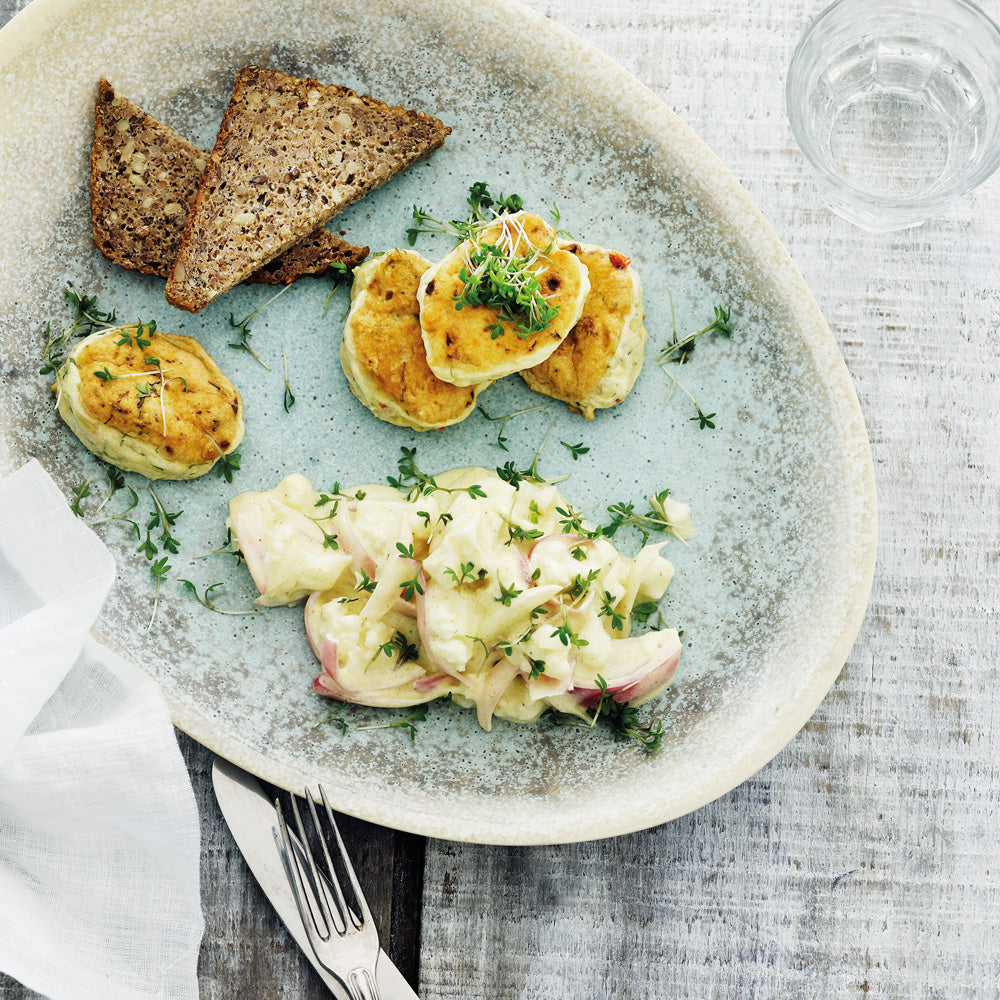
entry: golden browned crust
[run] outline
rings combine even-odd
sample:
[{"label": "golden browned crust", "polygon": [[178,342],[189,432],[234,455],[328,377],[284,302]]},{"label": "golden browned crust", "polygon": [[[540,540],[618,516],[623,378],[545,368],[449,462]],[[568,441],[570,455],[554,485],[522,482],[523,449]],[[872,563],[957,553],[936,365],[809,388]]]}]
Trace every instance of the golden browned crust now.
[{"label": "golden browned crust", "polygon": [[[88,417],[135,440],[150,443],[173,462],[194,466],[210,463],[229,450],[242,431],[242,402],[239,394],[198,341],[190,337],[156,332],[141,335],[151,343],[140,347],[131,335],[127,344],[117,343],[123,337],[116,331],[85,343],[73,359],[81,377],[75,405],[84,409]],[[107,372],[111,378],[97,376],[96,372]],[[124,327],[132,335],[136,327]]]},{"label": "golden browned crust", "polygon": [[591,287],[578,322],[552,355],[541,363],[520,373],[528,386],[539,393],[573,404],[585,399],[593,392],[617,350],[627,321],[635,309],[635,289],[628,271],[629,259],[620,253],[597,247],[586,247],[575,243],[564,246],[586,265]]},{"label": "golden browned crust", "polygon": [[373,269],[361,294],[360,308],[352,310],[345,332],[345,343],[353,370],[351,385],[357,395],[377,415],[387,418],[386,410],[397,408],[415,423],[426,426],[443,426],[461,419],[473,409],[479,386],[459,387],[438,379],[428,367],[420,326],[417,289],[428,262],[412,251],[391,250],[370,265]]},{"label": "golden browned crust", "polygon": [[[491,331],[499,319],[497,310],[485,305],[466,305],[457,310],[455,302],[464,292],[467,283],[461,278],[468,242],[451,253],[422,285],[420,319],[429,365],[438,377],[461,384],[496,378],[538,363],[552,352],[567,334],[579,315],[581,291],[588,277],[572,254],[555,246],[555,233],[536,215],[524,213],[519,216],[525,235],[516,239],[517,254],[526,255],[536,249],[544,251],[536,266],[545,271],[541,278],[542,289],[549,303],[558,309],[558,315],[544,328],[527,336],[518,335],[518,320],[503,320],[503,335],[493,337]],[[479,235],[480,245],[495,244],[501,238],[499,221]]]},{"label": "golden browned crust", "polygon": [[[101,79],[95,110],[94,140],[91,155],[91,209],[93,238],[101,253],[124,268],[168,277],[179,250],[187,216],[194,202],[199,178],[210,155],[115,92],[107,80]],[[332,262],[341,262],[351,269],[368,255],[368,247],[358,247],[321,227],[300,241],[272,263],[245,279],[250,283],[287,284],[302,276],[327,273]]]},{"label": "golden browned crust", "polygon": [[298,79],[270,69],[247,67],[240,72],[187,222],[179,254],[167,282],[167,300],[179,308],[197,311],[347,206],[441,145],[451,130],[432,116],[386,104],[343,87],[323,85],[312,79]]}]

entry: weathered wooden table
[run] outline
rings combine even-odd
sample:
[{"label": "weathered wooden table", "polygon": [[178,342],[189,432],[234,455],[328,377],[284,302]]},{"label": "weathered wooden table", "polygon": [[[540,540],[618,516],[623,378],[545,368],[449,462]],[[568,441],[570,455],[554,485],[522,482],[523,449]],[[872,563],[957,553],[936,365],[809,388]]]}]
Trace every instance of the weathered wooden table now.
[{"label": "weathered wooden table", "polygon": [[[711,805],[665,826],[614,840],[548,848],[494,848],[430,841],[354,822],[348,828],[388,950],[423,997],[504,1000],[557,997],[596,998],[977,998],[1000,996],[1000,837],[1000,699],[994,690],[1000,641],[1000,320],[1000,178],[996,177],[923,228],[878,237],[862,233],[825,211],[787,123],[782,87],[792,48],[823,0],[761,0],[753,5],[687,0],[531,0],[531,5],[587,39],[628,68],[688,121],[742,180],[789,248],[827,316],[857,387],[870,432],[880,499],[879,561],[871,603],[860,637],[832,692],[793,743],[750,781]],[[201,964],[202,997],[323,997],[326,990],[273,916],[222,823],[210,789],[211,754],[181,735],[202,815],[205,934]],[[34,995],[0,975],[0,1000],[21,1000]],[[25,5],[23,0],[0,0],[0,21]],[[1000,17],[1000,0],[985,0],[987,12]]]}]

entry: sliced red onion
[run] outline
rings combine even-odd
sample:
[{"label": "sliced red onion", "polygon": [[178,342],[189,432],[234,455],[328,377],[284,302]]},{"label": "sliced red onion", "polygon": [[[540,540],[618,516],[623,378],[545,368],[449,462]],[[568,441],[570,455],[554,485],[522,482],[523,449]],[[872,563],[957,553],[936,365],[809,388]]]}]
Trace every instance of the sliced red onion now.
[{"label": "sliced red onion", "polygon": [[[677,670],[681,653],[681,645],[674,632],[665,631],[658,634],[662,637],[658,647],[644,654],[644,658],[640,665],[619,676],[615,676],[613,667],[607,672],[600,672],[607,682],[607,693],[612,695],[616,702],[647,700],[668,684]],[[575,700],[584,707],[596,707],[601,698],[601,690],[593,681],[585,684],[576,684],[570,692]],[[621,662],[628,663],[629,649],[635,649],[645,636],[641,637],[613,640],[612,647],[614,651],[611,655]]]},{"label": "sliced red onion", "polygon": [[370,551],[364,544],[351,516],[356,505],[342,503],[332,521],[341,549],[352,557],[352,566],[355,572],[363,570],[370,578],[374,578],[376,571],[376,563]]},{"label": "sliced red onion", "polygon": [[519,668],[501,654],[494,654],[484,668],[488,673],[487,679],[476,701],[478,721],[482,728],[487,732],[491,730],[492,716],[500,699],[510,684],[520,672]]},{"label": "sliced red onion", "polygon": [[236,538],[248,569],[258,590],[262,595],[266,592],[268,581],[266,566],[267,547],[264,540],[265,525],[257,493],[244,493],[233,498],[229,503],[231,529]]}]

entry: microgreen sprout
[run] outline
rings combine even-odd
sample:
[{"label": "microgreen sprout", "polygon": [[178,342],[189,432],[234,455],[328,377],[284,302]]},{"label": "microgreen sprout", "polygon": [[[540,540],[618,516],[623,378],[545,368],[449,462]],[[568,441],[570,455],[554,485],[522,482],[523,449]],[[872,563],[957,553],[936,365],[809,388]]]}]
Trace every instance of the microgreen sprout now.
[{"label": "microgreen sprout", "polygon": [[70,505],[70,509],[76,517],[84,518],[84,513],[80,506],[83,500],[91,495],[90,484],[92,480],[88,478],[78,485],[72,488],[75,499]]},{"label": "microgreen sprout", "polygon": [[286,413],[290,411],[295,402],[295,397],[291,389],[289,380],[287,355],[284,345],[281,349],[283,359],[284,377],[284,384],[283,407]]},{"label": "microgreen sprout", "polygon": [[424,590],[419,580],[419,576],[416,575],[410,579],[405,581],[400,584],[400,596],[406,603],[414,600],[415,596],[424,594]]},{"label": "microgreen sprout", "polygon": [[211,596],[216,589],[225,586],[220,581],[206,587],[203,595],[199,595],[197,587],[192,581],[181,578],[178,582],[184,590],[191,594],[201,605],[207,609],[220,614],[237,616],[248,615],[261,615],[262,613],[259,609],[231,610],[221,608],[214,603]]},{"label": "microgreen sprout", "polygon": [[232,483],[234,474],[240,470],[240,465],[241,457],[239,452],[224,452],[213,436],[205,432],[219,453],[219,459],[215,466],[217,476],[224,478],[227,483]]},{"label": "microgreen sprout", "polygon": [[534,658],[529,655],[526,657],[528,661],[530,669],[529,676],[532,680],[536,679],[545,671],[545,661],[543,660]]},{"label": "microgreen sprout", "polygon": [[667,532],[686,544],[688,536],[682,531],[683,526],[672,521],[667,514],[664,503],[670,492],[669,488],[649,496],[650,508],[644,515],[637,512],[633,503],[620,502],[609,506],[607,510],[611,517],[610,522],[599,529],[600,533],[609,538],[613,537],[622,526],[629,525],[635,527],[639,532],[645,545],[652,532]]},{"label": "microgreen sprout", "polygon": [[655,626],[656,629],[662,629],[667,627],[666,623],[660,610],[658,605],[652,601],[647,601],[634,605],[631,612],[631,616],[634,620],[643,624],[648,624],[656,615]]},{"label": "microgreen sprout", "polygon": [[340,261],[331,261],[329,265],[329,271],[333,273],[334,282],[324,301],[321,316],[325,318],[331,302],[336,291],[341,285],[351,274],[350,270],[344,262]]},{"label": "microgreen sprout", "polygon": [[341,708],[327,712],[311,727],[315,729],[324,724],[333,724],[339,729],[342,735],[346,735],[348,728],[348,724],[343,715],[337,713],[345,708],[347,703],[339,701],[335,703]]},{"label": "microgreen sprout", "polygon": [[489,223],[500,214],[512,214],[522,210],[524,201],[516,193],[506,197],[501,194],[494,200],[485,182],[475,182],[470,188],[467,200],[470,210],[467,219],[444,222],[436,219],[420,208],[413,206],[413,226],[406,231],[407,239],[410,246],[414,246],[420,233],[443,233],[453,236],[458,242],[471,237],[484,225]]},{"label": "microgreen sprout", "polygon": [[61,331],[53,332],[51,322],[46,324],[45,333],[45,341],[42,353],[42,366],[38,372],[42,375],[48,375],[57,371],[64,362],[67,348],[72,339],[86,337],[95,332],[117,328],[117,318],[115,310],[108,311],[99,309],[96,296],[81,295],[70,282],[64,289],[65,298],[73,308],[75,313],[72,323]]},{"label": "microgreen sprout", "polygon": [[464,287],[460,294],[453,297],[455,309],[460,310],[466,306],[484,306],[496,311],[497,321],[489,328],[492,340],[506,333],[506,324],[511,324],[518,337],[526,339],[546,329],[559,315],[559,307],[551,304],[542,287],[542,280],[547,270],[543,257],[552,250],[551,246],[539,247],[531,241],[520,219],[501,216],[495,242],[479,242],[474,239],[464,250],[464,260],[458,276]]},{"label": "microgreen sprout", "polygon": [[589,452],[590,448],[581,442],[577,444],[570,444],[565,441],[561,441],[560,443],[569,450],[574,461],[579,459],[580,456]]},{"label": "microgreen sprout", "polygon": [[589,590],[591,584],[596,580],[599,575],[599,569],[594,568],[584,577],[580,574],[576,574],[573,581],[566,589],[566,591],[572,601],[580,600]]},{"label": "microgreen sprout", "polygon": [[388,657],[395,657],[396,663],[400,663],[417,659],[419,654],[417,646],[409,641],[401,631],[397,631],[392,639],[388,642],[381,646],[382,653]]},{"label": "microgreen sprout", "polygon": [[512,418],[536,411],[547,409],[550,404],[541,404],[515,411],[512,411],[499,416],[492,416],[484,409],[482,405],[477,404],[477,409],[483,416],[487,420],[493,422],[500,422],[497,438],[497,444],[503,451],[510,451],[507,447],[508,439],[504,433],[507,424]]},{"label": "microgreen sprout", "polygon": [[409,735],[411,742],[415,740],[416,730],[416,724],[426,720],[429,706],[425,703],[416,707],[413,711],[404,717],[391,722],[356,727],[357,731],[400,728]]},{"label": "microgreen sprout", "polygon": [[527,468],[518,470],[512,461],[506,462],[503,467],[496,467],[497,476],[518,490],[521,483],[527,481],[538,484],[551,483],[556,483],[568,477],[563,476],[552,479],[548,479],[542,476],[538,467],[541,454],[554,424],[550,425],[530,464]]},{"label": "microgreen sprout", "polygon": [[508,535],[508,543],[511,544],[521,541],[533,541],[543,537],[544,532],[540,529],[534,528],[525,528],[505,518]]},{"label": "microgreen sprout", "polygon": [[150,564],[150,572],[155,581],[155,587],[154,600],[152,612],[146,631],[148,633],[151,629],[156,617],[162,581],[166,578],[171,568],[167,561],[167,557],[164,556]]},{"label": "microgreen sprout", "polygon": [[699,330],[679,340],[674,323],[671,342],[659,351],[655,362],[666,370],[667,365],[673,364],[677,366],[671,374],[672,383],[667,398],[668,403],[674,391],[678,388],[687,395],[696,412],[689,420],[698,423],[699,429],[715,429],[716,412],[705,413],[688,389],[682,384],[679,377],[681,367],[688,361],[698,339],[706,334],[710,333],[729,338],[733,332],[730,323],[731,310],[718,304],[714,309],[714,317],[713,322]]},{"label": "microgreen sprout", "polygon": [[139,319],[136,324],[134,334],[129,327],[120,327],[120,338],[117,342],[117,346],[134,346],[140,349],[151,345],[150,337],[156,330],[156,321],[144,325]]},{"label": "microgreen sprout", "polygon": [[641,722],[637,709],[627,702],[617,702],[608,690],[607,682],[598,674],[596,681],[601,697],[589,723],[573,716],[553,712],[548,717],[554,725],[592,729],[601,728],[617,743],[635,741],[650,755],[661,748],[664,734],[662,721],[645,724]]},{"label": "microgreen sprout", "polygon": [[420,233],[446,233],[468,243],[459,277],[465,287],[453,300],[457,311],[466,306],[486,306],[496,311],[498,320],[488,328],[493,339],[503,335],[509,325],[518,336],[525,339],[547,328],[558,315],[558,307],[550,303],[540,283],[547,269],[543,258],[553,247],[535,245],[527,234],[518,215],[523,209],[523,201],[517,194],[493,199],[484,181],[471,185],[468,200],[470,211],[467,219],[442,222],[417,206],[413,206],[413,226],[407,230],[408,243],[413,247]]},{"label": "microgreen sprout", "polygon": [[605,590],[603,594],[601,606],[598,612],[599,616],[610,617],[611,623],[612,631],[624,631],[625,617],[622,613],[616,610],[616,605],[617,601],[609,591]]},{"label": "microgreen sprout", "polygon": [[257,360],[264,368],[270,371],[271,367],[264,362],[249,344],[249,339],[252,334],[250,325],[260,312],[288,290],[292,285],[285,286],[250,313],[241,321],[237,321],[234,313],[230,313],[229,322],[231,329],[235,330],[238,336],[238,341],[228,343],[228,347],[244,350]]},{"label": "microgreen sprout", "polygon": [[443,487],[438,484],[436,478],[421,471],[415,460],[416,449],[401,446],[401,456],[397,464],[399,475],[395,477],[387,477],[388,484],[397,489],[406,492],[408,501],[420,496],[440,492],[451,494],[465,493],[473,498],[486,496],[481,484],[472,484],[466,487]]},{"label": "microgreen sprout", "polygon": [[152,486],[148,484],[147,489],[153,501],[154,508],[146,525],[147,539],[150,537],[150,533],[159,528],[160,532],[156,539],[164,549],[173,554],[177,554],[180,544],[173,536],[171,529],[183,511],[168,513]]},{"label": "microgreen sprout", "polygon": [[477,571],[473,562],[461,562],[458,571],[451,567],[444,567],[444,573],[452,577],[458,585],[483,579],[487,574],[486,569],[481,568]]},{"label": "microgreen sprout", "polygon": [[582,647],[589,645],[589,641],[581,637],[574,632],[568,622],[564,620],[562,624],[554,628],[550,635],[554,638],[558,638],[561,643],[565,646]]},{"label": "microgreen sprout", "polygon": [[512,583],[509,587],[500,582],[500,592],[499,596],[494,598],[495,601],[502,604],[503,606],[510,607],[513,599],[519,596],[523,591],[515,587]]},{"label": "microgreen sprout", "polygon": [[[479,181],[470,186],[467,201],[469,212],[466,219],[446,222],[436,219],[423,209],[413,206],[412,215],[413,226],[405,231],[410,246],[414,246],[420,234],[444,234],[452,236],[458,242],[469,238],[500,215],[517,213],[523,210],[523,200],[518,194],[492,196],[486,183]],[[558,227],[562,216],[554,203],[550,211],[554,227]],[[570,235],[559,229],[558,234],[562,236]]]}]

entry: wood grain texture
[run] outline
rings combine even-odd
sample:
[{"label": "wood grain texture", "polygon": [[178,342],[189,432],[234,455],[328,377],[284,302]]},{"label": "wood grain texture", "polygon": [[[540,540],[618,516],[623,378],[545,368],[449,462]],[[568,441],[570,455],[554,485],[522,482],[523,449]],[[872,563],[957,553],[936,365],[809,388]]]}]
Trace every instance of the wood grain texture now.
[{"label": "wood grain texture", "polygon": [[777,0],[752,4],[534,1],[533,6],[598,46],[652,88],[704,138],[742,181],[789,248],[830,322],[856,384],[870,432],[880,499],[879,561],[871,604],[858,641],[832,693],[793,744],[749,782],[701,811],[658,829],[608,842],[518,851],[438,845],[427,852],[421,982],[427,997],[538,998],[548,996],[803,998],[975,998],[1000,996],[1000,853],[993,828],[1000,786],[995,680],[1000,616],[1000,453],[997,343],[1000,309],[995,254],[1000,227],[997,176],[920,230],[880,236],[864,234],[824,210],[784,111],[784,72],[799,36],[823,3]]},{"label": "wood grain texture", "polygon": [[[830,323],[856,385],[870,432],[880,499],[879,559],[872,599],[861,635],[834,689],[798,738],[749,782],[696,813],[645,833],[600,842],[530,850],[427,842],[419,942],[421,996],[467,1000],[539,1000],[550,997],[683,998],[905,998],[967,1000],[1000,996],[1000,844],[995,827],[1000,801],[1000,713],[995,688],[1000,626],[1000,287],[995,259],[1000,239],[1000,177],[995,177],[920,230],[877,236],[865,234],[826,212],[790,130],[784,108],[784,75],[793,47],[824,0],[764,0],[752,5],[689,0],[532,0],[531,6],[584,37],[634,73],[702,135],[745,185],[790,249]],[[283,998],[323,996],[321,985],[272,916],[214,811],[206,751],[182,739],[203,814],[206,931],[201,968],[203,998],[260,995]],[[389,907],[399,954],[412,953],[419,930],[392,881],[412,878],[423,847],[368,830],[356,838],[389,837],[365,863],[370,895]],[[24,1000],[33,995],[0,976],[0,1000]],[[24,4],[0,0],[0,17]],[[987,0],[985,10],[1000,18],[1000,0]]]}]

